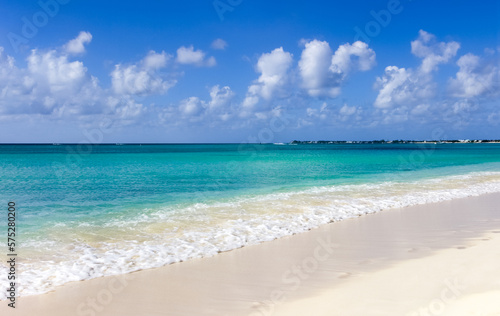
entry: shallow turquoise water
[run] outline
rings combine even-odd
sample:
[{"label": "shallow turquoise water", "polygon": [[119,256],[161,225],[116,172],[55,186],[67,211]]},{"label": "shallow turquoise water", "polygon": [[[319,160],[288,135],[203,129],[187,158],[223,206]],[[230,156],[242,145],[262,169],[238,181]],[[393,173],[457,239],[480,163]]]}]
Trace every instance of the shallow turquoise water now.
[{"label": "shallow turquoise water", "polygon": [[78,221],[103,221],[114,216],[135,216],[144,209],[172,205],[184,206],[192,203],[223,200],[234,197],[300,190],[306,187],[416,180],[424,178],[466,173],[472,171],[500,170],[495,162],[500,162],[500,144],[392,144],[290,145],[222,144],[218,145],[52,145],[0,145],[1,201],[14,200],[23,207],[22,224],[28,231],[59,222]]},{"label": "shallow turquoise water", "polygon": [[37,226],[42,221],[66,220],[77,217],[83,220],[86,215],[101,216],[136,207],[146,207],[211,201],[245,195],[263,194],[301,189],[316,186],[369,183],[394,180],[401,181],[463,173],[472,171],[499,170],[498,165],[490,163],[500,162],[500,144],[391,144],[369,145],[360,144],[330,145],[228,145],[103,145],[83,146],[23,145],[0,145],[1,201],[14,199],[23,205],[26,217],[25,225],[35,224],[28,219],[35,214]]}]

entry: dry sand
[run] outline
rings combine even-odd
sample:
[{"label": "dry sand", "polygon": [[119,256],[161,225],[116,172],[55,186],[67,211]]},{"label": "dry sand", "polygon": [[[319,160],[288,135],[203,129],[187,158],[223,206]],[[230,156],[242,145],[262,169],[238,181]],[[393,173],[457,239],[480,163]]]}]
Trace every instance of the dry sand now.
[{"label": "dry sand", "polygon": [[83,315],[265,315],[287,316],[298,315],[395,315],[400,316],[449,315],[492,316],[500,313],[500,193],[451,201],[391,210],[330,224],[305,233],[204,258],[124,275],[70,283],[46,294],[18,298],[16,310],[7,307],[7,301],[0,302],[0,315],[58,316]]}]

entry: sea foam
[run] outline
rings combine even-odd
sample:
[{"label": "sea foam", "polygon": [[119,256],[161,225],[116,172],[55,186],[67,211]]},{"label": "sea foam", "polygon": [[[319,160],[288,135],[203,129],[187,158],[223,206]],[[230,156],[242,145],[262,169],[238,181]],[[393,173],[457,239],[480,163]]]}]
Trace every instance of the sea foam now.
[{"label": "sea foam", "polygon": [[[321,225],[383,210],[437,202],[491,193],[500,192],[500,172],[475,172],[469,174],[408,182],[387,182],[367,184],[314,187],[300,191],[277,193],[248,197],[242,197],[210,204],[199,203],[180,208],[168,207],[156,209],[138,210],[139,214],[134,219],[118,218],[99,225],[87,223],[75,228],[60,226],[54,228],[53,234],[24,241],[22,246],[27,251],[20,250],[17,294],[21,296],[45,293],[64,283],[132,272],[137,270],[158,267],[195,258],[212,256],[218,253],[306,231]],[[0,284],[7,284],[7,268],[3,263],[0,267]],[[5,292],[0,292],[0,299],[6,299]]]}]

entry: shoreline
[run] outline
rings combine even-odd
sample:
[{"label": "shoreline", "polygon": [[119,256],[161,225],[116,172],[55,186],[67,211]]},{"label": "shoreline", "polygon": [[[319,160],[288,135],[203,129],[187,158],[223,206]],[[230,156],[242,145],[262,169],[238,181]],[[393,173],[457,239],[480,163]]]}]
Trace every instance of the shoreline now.
[{"label": "shoreline", "polygon": [[[65,284],[48,293],[18,298],[15,315],[154,315],[293,315],[292,311],[298,311],[304,308],[319,315],[320,310],[314,310],[314,306],[323,306],[324,314],[333,315],[328,306],[332,293],[357,293],[368,283],[373,289],[383,286],[384,275],[391,275],[418,261],[435,266],[451,257],[457,262],[461,261],[447,253],[451,251],[462,255],[475,252],[473,259],[487,254],[498,255],[500,241],[500,215],[494,208],[500,201],[500,192],[484,195],[398,209],[392,209],[325,225],[307,232],[222,253],[213,257],[194,259],[177,264],[115,276],[111,276]],[[407,303],[402,308],[418,307],[430,299],[425,294],[433,292],[426,289],[423,293],[416,293],[420,298]],[[0,313],[12,313],[12,309],[7,309],[7,301],[0,301]],[[486,267],[496,273],[494,262],[484,262]],[[383,312],[369,314],[366,309],[359,315],[388,315]],[[346,312],[351,307],[347,306],[338,313],[355,314]],[[374,279],[370,282],[361,281],[364,277]],[[387,307],[391,305],[390,298],[386,298]],[[470,246],[479,243],[481,248]]]},{"label": "shoreline", "polygon": [[[173,221],[164,221],[167,212],[160,211],[141,223],[136,223],[135,217],[123,223],[136,228],[126,230],[116,225],[105,228],[98,228],[98,238],[89,237],[87,225],[70,232],[56,227],[45,232],[56,246],[28,254],[27,248],[23,248],[26,255],[21,257],[28,271],[20,287],[21,296],[44,294],[70,281],[87,280],[159,267],[176,262],[209,257],[224,252],[317,228],[330,222],[336,222],[387,209],[423,204],[500,191],[499,172],[482,171],[458,175],[448,175],[434,179],[424,179],[406,182],[404,186],[397,182],[384,181],[379,183],[354,184],[316,187],[296,191],[272,193],[215,203],[202,204],[199,210],[181,208],[179,214],[186,212],[192,217],[189,224],[180,216],[172,216]],[[56,241],[69,238],[83,241],[72,248],[67,248],[64,242]],[[48,265],[41,265],[42,261],[34,259],[44,257],[50,260],[51,256],[63,259]],[[214,221],[209,224],[195,218],[205,218]],[[7,270],[0,264],[0,272]],[[7,296],[0,292],[0,300]],[[143,234],[142,240],[134,238]],[[224,211],[227,216],[219,217]],[[0,276],[0,281],[6,280]]]}]

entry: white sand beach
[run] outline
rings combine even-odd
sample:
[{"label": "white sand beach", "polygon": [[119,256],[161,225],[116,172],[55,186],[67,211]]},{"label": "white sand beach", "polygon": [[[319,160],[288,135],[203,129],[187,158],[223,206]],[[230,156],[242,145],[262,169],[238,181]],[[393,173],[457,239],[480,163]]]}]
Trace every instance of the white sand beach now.
[{"label": "white sand beach", "polygon": [[[487,316],[500,315],[500,218],[500,193],[391,210],[329,224],[308,232],[219,254],[213,257],[194,260],[129,274],[70,283],[46,294],[18,298],[15,310],[8,307],[6,301],[0,302],[0,315],[65,315],[288,315],[409,315],[462,315]],[[22,264],[19,268],[22,283]]]}]

